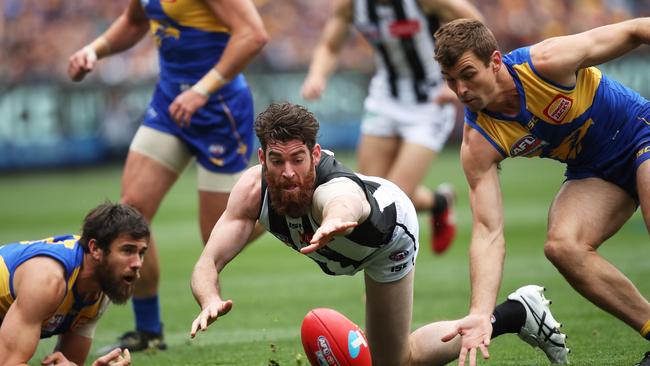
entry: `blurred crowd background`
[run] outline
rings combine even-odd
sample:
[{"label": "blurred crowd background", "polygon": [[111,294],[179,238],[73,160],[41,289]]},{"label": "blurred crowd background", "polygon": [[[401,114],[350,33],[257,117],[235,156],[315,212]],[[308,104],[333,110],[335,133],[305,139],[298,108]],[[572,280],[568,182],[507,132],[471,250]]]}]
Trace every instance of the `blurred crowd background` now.
[{"label": "blurred crowd background", "polygon": [[[0,171],[78,165],[90,165],[108,161],[122,161],[134,133],[139,125],[151,95],[158,71],[157,51],[150,35],[129,51],[101,61],[96,70],[81,83],[69,82],[66,72],[69,57],[104,31],[124,10],[128,0],[0,0]],[[351,32],[350,39],[342,53],[339,71],[329,80],[327,91],[320,100],[313,102],[302,100],[299,90],[330,9],[331,0],[255,0],[271,38],[262,53],[245,71],[254,96],[256,111],[261,111],[273,101],[289,101],[306,105],[321,122],[320,143],[336,151],[355,148],[368,80],[374,68],[371,48],[356,31]],[[636,16],[650,16],[650,0],[474,0],[505,51],[536,42],[550,36],[573,33]],[[650,47],[645,46],[631,55],[602,66],[605,73],[650,98]],[[462,113],[458,113],[458,122],[448,145],[459,141],[462,129]]]},{"label": "blurred crowd background", "polygon": [[[92,0],[4,0],[0,25],[0,81],[6,85],[24,82],[50,80],[67,81],[66,69],[68,57],[106,29],[125,7],[127,0],[98,1]],[[482,0],[474,1],[481,10],[504,50],[509,50],[525,44],[529,44],[550,36],[572,33],[633,17],[650,15],[650,0]],[[258,72],[305,70],[308,66],[312,51],[329,12],[330,0],[255,0],[272,39],[249,71]],[[121,56],[109,58],[93,77],[104,83],[115,84],[128,80],[147,80],[157,77],[157,55],[152,40],[148,37],[136,47]],[[371,48],[354,32],[347,47],[356,52],[343,52],[340,68],[366,72],[372,71]]]}]

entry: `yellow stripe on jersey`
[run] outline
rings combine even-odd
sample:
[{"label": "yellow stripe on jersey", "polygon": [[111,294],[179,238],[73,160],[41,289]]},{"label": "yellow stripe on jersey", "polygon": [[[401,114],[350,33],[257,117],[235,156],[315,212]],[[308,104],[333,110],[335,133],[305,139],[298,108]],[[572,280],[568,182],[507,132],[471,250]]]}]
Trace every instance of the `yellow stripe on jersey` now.
[{"label": "yellow stripe on jersey", "polygon": [[601,71],[594,67],[579,70],[575,87],[571,89],[564,89],[558,86],[547,83],[534,73],[528,62],[513,66],[517,73],[521,81],[526,97],[526,107],[531,113],[544,119],[551,123],[560,124],[570,123],[592,106],[593,100],[602,77]]},{"label": "yellow stripe on jersey", "polygon": [[11,295],[9,282],[10,280],[10,275],[4,259],[0,256],[0,314],[6,314],[10,306],[14,300]]},{"label": "yellow stripe on jersey", "polygon": [[[529,131],[516,121],[507,121],[491,118],[480,112],[476,122],[505,153],[509,156],[511,155],[511,147],[525,136],[530,135]],[[536,156],[540,154],[541,150],[532,152],[529,156]]]},{"label": "yellow stripe on jersey", "polygon": [[50,237],[38,240],[28,241],[19,241],[18,243],[25,245],[28,245],[34,243],[40,242],[44,242],[49,244],[62,245],[69,249],[74,249],[75,243],[80,239],[80,235],[73,235],[72,239],[68,239],[63,241],[55,241],[55,237]]},{"label": "yellow stripe on jersey", "polygon": [[193,28],[204,31],[211,32],[229,32],[229,30],[215,15],[209,6],[203,0],[161,0],[161,5],[165,13],[172,19],[180,25]]}]

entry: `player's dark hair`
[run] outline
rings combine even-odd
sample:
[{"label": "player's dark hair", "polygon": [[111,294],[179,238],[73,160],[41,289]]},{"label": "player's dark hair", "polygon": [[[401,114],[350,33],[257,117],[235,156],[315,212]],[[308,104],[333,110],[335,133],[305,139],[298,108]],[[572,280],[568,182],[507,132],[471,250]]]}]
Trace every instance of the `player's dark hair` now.
[{"label": "player's dark hair", "polygon": [[105,202],[91,210],[86,216],[83,223],[81,236],[79,243],[87,254],[89,251],[88,242],[92,239],[96,240],[99,247],[106,253],[110,252],[110,245],[120,234],[127,234],[137,241],[144,238],[148,240],[150,236],[150,231],[148,223],[139,211],[129,205],[118,203]]},{"label": "player's dark hair", "polygon": [[487,66],[494,51],[499,49],[496,39],[491,31],[481,22],[477,20],[463,19],[456,19],[440,27],[434,34],[435,42],[435,60],[444,68],[450,68],[454,66],[465,52],[471,51]]},{"label": "player's dark hair", "polygon": [[303,142],[311,151],[315,145],[319,128],[319,124],[314,115],[303,106],[286,102],[280,103],[273,103],[264,111],[259,114],[256,119],[254,124],[255,132],[259,140],[263,151],[266,152],[267,147],[270,142],[285,142],[293,140],[298,140]]}]

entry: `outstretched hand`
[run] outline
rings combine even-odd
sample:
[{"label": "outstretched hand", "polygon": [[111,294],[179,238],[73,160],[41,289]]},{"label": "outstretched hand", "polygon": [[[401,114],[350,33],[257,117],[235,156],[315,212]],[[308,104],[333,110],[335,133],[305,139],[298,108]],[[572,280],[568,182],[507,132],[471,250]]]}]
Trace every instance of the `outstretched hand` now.
[{"label": "outstretched hand", "polygon": [[456,326],[453,332],[451,332],[440,339],[444,342],[450,341],[460,334],[462,341],[457,365],[464,366],[469,355],[469,366],[476,366],[476,353],[479,348],[484,359],[489,359],[489,355],[488,348],[491,340],[492,326],[490,319],[490,315],[476,314],[470,314],[456,322]]},{"label": "outstretched hand", "polygon": [[218,301],[214,301],[207,304],[200,313],[197,318],[193,321],[190,334],[191,338],[194,338],[196,335],[198,330],[205,331],[209,325],[216,321],[218,317],[227,314],[232,308],[233,300],[228,300],[224,301],[220,300]]},{"label": "outstretched hand", "polygon": [[340,234],[346,234],[352,228],[356,227],[359,223],[352,221],[345,222],[341,221],[329,221],[320,226],[313,235],[309,245],[299,250],[303,254],[307,254],[315,251],[324,246],[331,241],[333,236]]}]

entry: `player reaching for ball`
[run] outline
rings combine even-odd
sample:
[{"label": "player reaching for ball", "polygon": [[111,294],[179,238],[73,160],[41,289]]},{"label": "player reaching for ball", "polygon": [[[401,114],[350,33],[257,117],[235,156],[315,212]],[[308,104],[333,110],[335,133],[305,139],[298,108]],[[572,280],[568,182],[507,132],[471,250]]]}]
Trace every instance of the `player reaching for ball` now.
[{"label": "player reaching for ball", "polygon": [[[410,333],[412,312],[414,268],[418,247],[418,223],[415,209],[408,197],[394,184],[384,179],[356,174],[341,165],[330,152],[322,149],[315,139],[320,125],[312,114],[301,106],[288,103],[271,105],[257,117],[254,127],[261,146],[257,153],[261,164],[248,169],[234,187],[224,214],[218,221],[194,269],[191,282],[192,291],[202,310],[191,326],[191,337],[231,310],[233,300],[224,300],[220,295],[219,273],[243,248],[257,220],[270,232],[288,246],[314,260],[325,273],[332,275],[350,275],[364,270],[366,297],[366,333],[374,365],[444,364],[458,357],[461,345],[459,331],[474,326],[477,318],[469,316],[462,319],[428,324]],[[568,350],[558,324],[550,313],[539,286],[527,286],[519,289],[494,310],[494,337],[506,333],[517,333],[530,343],[540,347],[552,362],[565,363]]]},{"label": "player reaching for ball", "polygon": [[[640,205],[646,227],[650,229],[650,129],[650,102],[631,89],[606,76],[595,66],[614,59],[643,44],[650,44],[650,18],[637,18],[572,35],[552,38],[502,55],[492,32],[480,21],[458,20],[443,25],[435,34],[436,42],[435,58],[440,64],[447,83],[465,105],[465,125],[461,150],[461,160],[469,187],[473,221],[470,251],[470,266],[472,293],[470,313],[483,319],[476,328],[466,330],[474,336],[464,339],[464,351],[487,348],[490,337],[490,316],[500,286],[506,252],[503,209],[499,173],[501,162],[506,158],[520,156],[550,158],[566,164],[566,177],[549,210],[545,255],[576,290],[594,304],[618,318],[650,342],[650,303],[623,273],[598,253],[599,247],[619,230]],[[650,352],[646,352],[638,366],[650,366]]]}]

